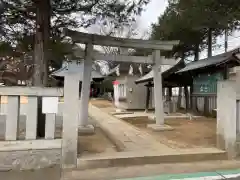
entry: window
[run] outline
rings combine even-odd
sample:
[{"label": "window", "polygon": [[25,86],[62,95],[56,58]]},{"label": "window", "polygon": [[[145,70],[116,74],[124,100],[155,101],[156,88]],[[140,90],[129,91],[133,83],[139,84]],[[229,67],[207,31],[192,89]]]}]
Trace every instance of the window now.
[{"label": "window", "polygon": [[119,84],[119,97],[121,98],[125,98],[126,96],[126,86],[123,84]]}]

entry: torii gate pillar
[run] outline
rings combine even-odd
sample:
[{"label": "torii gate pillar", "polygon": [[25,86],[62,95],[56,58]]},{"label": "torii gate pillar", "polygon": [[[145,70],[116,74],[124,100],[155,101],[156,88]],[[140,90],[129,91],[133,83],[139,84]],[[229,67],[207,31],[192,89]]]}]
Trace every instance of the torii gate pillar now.
[{"label": "torii gate pillar", "polygon": [[155,112],[155,116],[156,124],[150,124],[147,126],[155,131],[160,131],[173,130],[173,128],[169,126],[164,124],[164,111],[163,104],[162,79],[162,75],[161,70],[162,60],[163,60],[160,55],[160,50],[154,50],[152,56],[154,64],[153,68],[154,78],[154,94]]},{"label": "torii gate pillar", "polygon": [[90,91],[91,80],[91,76],[93,57],[92,58],[93,49],[93,45],[92,43],[88,43],[87,45],[86,43],[86,55],[84,64],[83,75],[82,87],[81,91],[80,102],[80,106],[79,123],[78,132],[81,134],[93,134],[94,132],[94,126],[88,123],[88,107]]}]

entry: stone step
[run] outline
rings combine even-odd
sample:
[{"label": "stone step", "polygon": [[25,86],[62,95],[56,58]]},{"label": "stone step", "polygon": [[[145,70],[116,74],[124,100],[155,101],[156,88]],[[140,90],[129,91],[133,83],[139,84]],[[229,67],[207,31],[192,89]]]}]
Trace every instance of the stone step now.
[{"label": "stone step", "polygon": [[170,153],[166,152],[165,154],[161,153],[161,154],[155,151],[150,151],[128,152],[118,152],[110,154],[95,155],[87,156],[83,156],[78,158],[78,164],[77,168],[82,170],[86,169],[101,168],[116,167],[136,165],[152,164],[171,163],[176,163],[195,162],[199,161],[222,160],[226,160],[227,156],[226,152],[213,148],[202,148],[200,149],[194,149],[182,151],[175,153]]}]

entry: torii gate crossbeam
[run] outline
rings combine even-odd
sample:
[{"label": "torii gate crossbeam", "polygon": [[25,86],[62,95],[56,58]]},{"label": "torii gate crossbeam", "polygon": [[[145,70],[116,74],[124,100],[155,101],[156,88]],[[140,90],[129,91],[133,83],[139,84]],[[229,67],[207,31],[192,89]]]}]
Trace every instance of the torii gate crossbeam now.
[{"label": "torii gate crossbeam", "polygon": [[179,44],[179,41],[167,41],[149,40],[135,39],[119,38],[108,36],[99,35],[93,34],[84,33],[67,29],[64,30],[64,31],[66,35],[72,38],[74,43],[79,43],[86,44],[90,43],[94,45],[110,46],[114,47],[133,48],[153,49],[156,50],[172,50],[173,46]]}]

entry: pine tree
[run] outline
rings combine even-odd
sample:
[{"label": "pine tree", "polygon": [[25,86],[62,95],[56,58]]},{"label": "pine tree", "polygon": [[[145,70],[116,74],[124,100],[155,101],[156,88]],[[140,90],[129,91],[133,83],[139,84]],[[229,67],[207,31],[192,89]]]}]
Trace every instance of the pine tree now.
[{"label": "pine tree", "polygon": [[165,39],[163,40],[179,39],[181,43],[174,49],[173,54],[176,53],[180,56],[186,55],[184,56],[194,55],[196,60],[198,60],[198,55],[200,51],[207,47],[208,47],[209,51],[209,55],[211,55],[212,48],[212,44],[216,43],[216,37],[223,34],[226,29],[230,32],[235,29],[239,27],[240,14],[238,13],[240,8],[237,4],[237,0],[232,0],[228,1],[220,0],[219,1],[213,0],[169,0],[169,4],[163,15],[160,16],[158,22],[152,26],[152,38],[155,39]]}]

